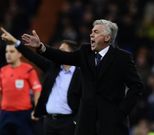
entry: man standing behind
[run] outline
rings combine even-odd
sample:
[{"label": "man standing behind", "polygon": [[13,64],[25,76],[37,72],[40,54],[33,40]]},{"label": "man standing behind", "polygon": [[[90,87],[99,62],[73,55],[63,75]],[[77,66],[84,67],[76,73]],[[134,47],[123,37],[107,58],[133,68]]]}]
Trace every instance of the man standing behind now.
[{"label": "man standing behind", "polygon": [[32,107],[30,94],[30,90],[33,90],[34,94],[34,105],[36,106],[42,88],[38,77],[36,72],[33,67],[29,64],[22,62],[21,61],[21,53],[17,51],[17,49],[13,46],[15,45],[7,45],[6,48],[6,52],[5,54],[8,65],[5,66],[1,68],[0,73],[0,89],[1,103],[0,124],[0,135],[12,135],[10,134],[17,135],[32,135],[31,118],[31,112]]}]

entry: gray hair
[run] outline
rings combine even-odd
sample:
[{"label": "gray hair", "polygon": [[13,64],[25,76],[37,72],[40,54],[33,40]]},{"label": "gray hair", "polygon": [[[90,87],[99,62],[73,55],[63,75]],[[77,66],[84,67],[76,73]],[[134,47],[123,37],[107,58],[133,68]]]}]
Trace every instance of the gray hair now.
[{"label": "gray hair", "polygon": [[118,28],[117,24],[112,22],[108,20],[101,19],[99,20],[95,20],[93,24],[93,26],[98,25],[105,25],[105,29],[104,30],[105,34],[109,34],[111,37],[111,43],[112,45],[115,41],[117,35],[118,29]]}]

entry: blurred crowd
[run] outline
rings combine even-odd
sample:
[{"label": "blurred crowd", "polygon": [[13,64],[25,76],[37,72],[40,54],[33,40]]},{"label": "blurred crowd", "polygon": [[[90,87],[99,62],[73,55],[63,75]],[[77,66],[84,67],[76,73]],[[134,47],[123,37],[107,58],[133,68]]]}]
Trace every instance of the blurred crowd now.
[{"label": "blurred crowd", "polygon": [[[77,41],[79,43],[85,42],[89,42],[89,35],[91,27],[92,22],[96,19],[100,19],[102,18],[110,20],[117,23],[119,27],[118,35],[115,46],[125,49],[133,53],[137,68],[145,85],[145,91],[144,95],[140,100],[137,105],[134,109],[130,116],[130,135],[151,135],[154,131],[154,11],[154,1],[150,0],[100,0],[87,0],[83,1],[79,0],[66,0],[63,4],[57,22],[57,26],[53,36],[49,40],[48,44],[55,44],[55,45],[64,39],[68,39]],[[0,0],[0,24],[7,28],[14,36],[19,37],[24,33],[30,29],[31,20],[37,13],[38,8],[41,4],[41,0],[28,0],[24,1],[20,0]]]},{"label": "blurred crowd", "polygon": [[0,3],[0,24],[7,28],[13,34],[19,38],[21,35],[22,34],[29,29],[31,21],[31,20],[37,12],[38,7],[40,4],[40,0],[28,0],[24,1],[20,0],[1,0]]}]

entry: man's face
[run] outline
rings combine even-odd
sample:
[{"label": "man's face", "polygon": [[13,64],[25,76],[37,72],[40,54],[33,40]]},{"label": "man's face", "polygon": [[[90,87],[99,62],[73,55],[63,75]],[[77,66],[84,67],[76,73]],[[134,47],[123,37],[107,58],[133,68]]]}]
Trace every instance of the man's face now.
[{"label": "man's face", "polygon": [[59,48],[61,51],[69,52],[73,52],[72,51],[68,44],[64,43],[62,43]]},{"label": "man's face", "polygon": [[6,50],[5,56],[6,58],[7,63],[12,64],[16,63],[21,57],[21,53],[18,52],[16,48],[12,45],[7,45]]},{"label": "man's face", "polygon": [[92,51],[100,52],[98,51],[100,51],[107,46],[110,39],[111,38],[110,35],[106,34],[104,30],[105,25],[104,27],[104,25],[97,24],[99,25],[95,25],[92,30],[92,33],[90,35],[91,43],[91,47]]}]

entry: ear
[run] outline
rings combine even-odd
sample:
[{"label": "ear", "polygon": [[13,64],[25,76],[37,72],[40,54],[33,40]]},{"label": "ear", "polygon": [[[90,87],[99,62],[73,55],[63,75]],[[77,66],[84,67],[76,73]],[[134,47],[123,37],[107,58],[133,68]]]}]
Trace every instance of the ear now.
[{"label": "ear", "polygon": [[107,42],[107,43],[111,40],[111,36],[110,35],[106,35],[105,38],[105,42]]}]

